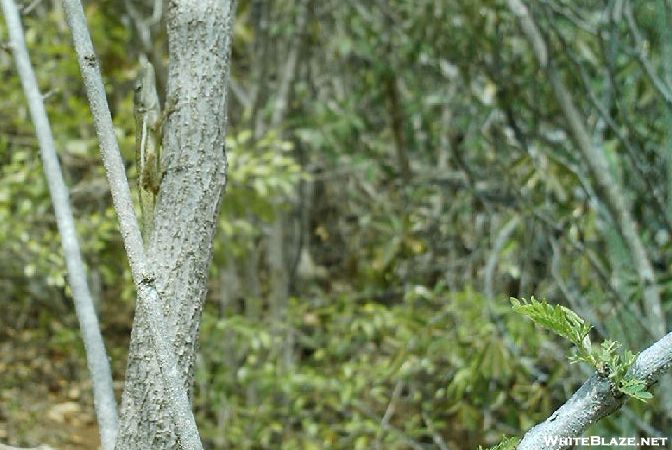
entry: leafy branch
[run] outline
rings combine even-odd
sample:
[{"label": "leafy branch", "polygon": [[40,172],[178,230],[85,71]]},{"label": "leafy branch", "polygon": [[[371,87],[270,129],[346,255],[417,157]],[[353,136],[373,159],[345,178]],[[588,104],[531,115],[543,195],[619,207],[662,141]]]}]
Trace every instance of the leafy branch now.
[{"label": "leafy branch", "polygon": [[599,375],[608,379],[614,391],[644,401],[652,398],[652,394],[647,391],[646,383],[630,374],[629,370],[637,356],[629,350],[623,350],[621,344],[607,339],[597,348],[593,346],[589,334],[592,326],[573,311],[561,305],[553,305],[544,300],[538,301],[532,296],[530,300],[511,298],[513,310],[528,317],[537,324],[568,340],[576,346],[577,353],[569,358],[571,363],[583,361],[593,366]]}]

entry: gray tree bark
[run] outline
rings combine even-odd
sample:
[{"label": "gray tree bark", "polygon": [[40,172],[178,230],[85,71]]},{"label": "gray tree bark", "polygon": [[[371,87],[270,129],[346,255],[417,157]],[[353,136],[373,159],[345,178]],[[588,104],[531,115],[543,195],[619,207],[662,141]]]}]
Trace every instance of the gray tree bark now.
[{"label": "gray tree bark", "polygon": [[[167,29],[169,44],[168,98],[175,101],[176,109],[169,117],[164,130],[162,165],[165,171],[160,188],[155,215],[155,228],[148,250],[148,256],[169,328],[173,334],[171,342],[183,380],[183,389],[189,390],[192,382],[200,322],[221,198],[226,180],[226,160],[224,146],[231,35],[234,15],[234,0],[173,0],[168,3]],[[161,368],[152,346],[148,315],[142,310],[137,310],[132,333],[117,443],[117,449],[182,449],[176,430],[176,424],[169,407],[169,398],[161,376]]]}]

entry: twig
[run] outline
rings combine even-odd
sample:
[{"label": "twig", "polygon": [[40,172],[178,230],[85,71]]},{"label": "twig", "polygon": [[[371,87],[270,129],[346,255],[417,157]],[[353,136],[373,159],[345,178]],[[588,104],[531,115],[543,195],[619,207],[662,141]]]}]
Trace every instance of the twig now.
[{"label": "twig", "polygon": [[298,62],[299,58],[300,48],[305,37],[305,32],[307,24],[307,0],[302,0],[298,6],[296,25],[296,31],[294,35],[294,39],[290,42],[290,48],[278,88],[270,124],[270,128],[277,128],[285,117],[289,102],[290,88],[296,76]]},{"label": "twig", "polygon": [[381,421],[381,427],[384,429],[389,426],[389,423],[395,411],[396,407],[396,403],[400,397],[403,385],[402,381],[398,381],[396,384],[389,402],[383,417]]},{"label": "twig", "polygon": [[644,41],[638,28],[633,14],[631,2],[627,1],[625,9],[625,16],[628,27],[633,37],[635,45],[634,53],[638,61],[649,79],[668,107],[672,109],[672,91],[667,83],[657,75],[652,63],[646,56],[644,52]]},{"label": "twig", "polygon": [[[410,437],[403,431],[399,429],[388,423],[384,425],[381,420],[381,426],[384,426],[384,429],[389,432],[396,435],[401,441],[410,447],[414,450],[424,450],[424,447],[421,443]],[[353,405],[356,409],[372,420],[378,420],[377,415],[368,408],[363,402],[358,400],[354,400]]]},{"label": "twig", "polygon": [[434,442],[439,448],[441,450],[450,450],[447,444],[440,434],[436,431],[432,423],[431,418],[427,414],[423,412],[422,417],[423,421],[427,427],[428,431],[432,434],[432,438]]},{"label": "twig", "polygon": [[494,289],[494,276],[499,254],[511,235],[515,230],[519,223],[518,217],[514,216],[501,228],[493,245],[484,269],[484,293],[489,303],[495,298]]},{"label": "twig", "polygon": [[34,0],[32,3],[22,8],[21,13],[22,15],[26,15],[28,14],[42,2],[44,0]]},{"label": "twig", "polygon": [[539,2],[548,5],[551,10],[557,14],[563,17],[577,28],[586,32],[592,35],[598,35],[597,29],[593,25],[582,19],[580,13],[575,13],[567,8],[566,9],[566,5],[559,5],[554,1],[542,0]]}]

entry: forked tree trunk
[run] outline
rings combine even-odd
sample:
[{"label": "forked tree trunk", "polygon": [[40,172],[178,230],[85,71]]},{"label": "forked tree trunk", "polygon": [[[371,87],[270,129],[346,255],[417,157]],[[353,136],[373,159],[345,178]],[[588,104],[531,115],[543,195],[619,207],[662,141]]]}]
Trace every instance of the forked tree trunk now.
[{"label": "forked tree trunk", "polygon": [[[191,389],[200,322],[220,203],[226,179],[226,160],[224,146],[231,35],[235,2],[231,0],[170,0],[168,4],[167,29],[169,44],[168,98],[177,104],[166,124],[163,142],[162,165],[165,171],[161,184],[155,216],[155,227],[148,251],[148,256],[170,330],[174,332],[174,350],[186,389]],[[131,339],[121,413],[117,450],[182,449],[175,432],[175,425],[161,378],[144,311],[137,310]]]}]

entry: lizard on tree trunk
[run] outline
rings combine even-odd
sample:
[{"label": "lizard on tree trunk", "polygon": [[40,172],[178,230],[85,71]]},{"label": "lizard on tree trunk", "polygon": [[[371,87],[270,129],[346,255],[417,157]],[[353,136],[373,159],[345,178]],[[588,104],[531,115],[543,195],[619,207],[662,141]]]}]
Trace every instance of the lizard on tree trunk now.
[{"label": "lizard on tree trunk", "polygon": [[140,70],[136,81],[134,97],[134,112],[136,123],[136,161],[139,197],[142,220],[142,230],[145,246],[147,246],[152,234],[154,223],[154,209],[159,188],[161,175],[160,162],[161,129],[164,118],[162,114],[156,86],[155,70],[148,60],[142,60]]}]

